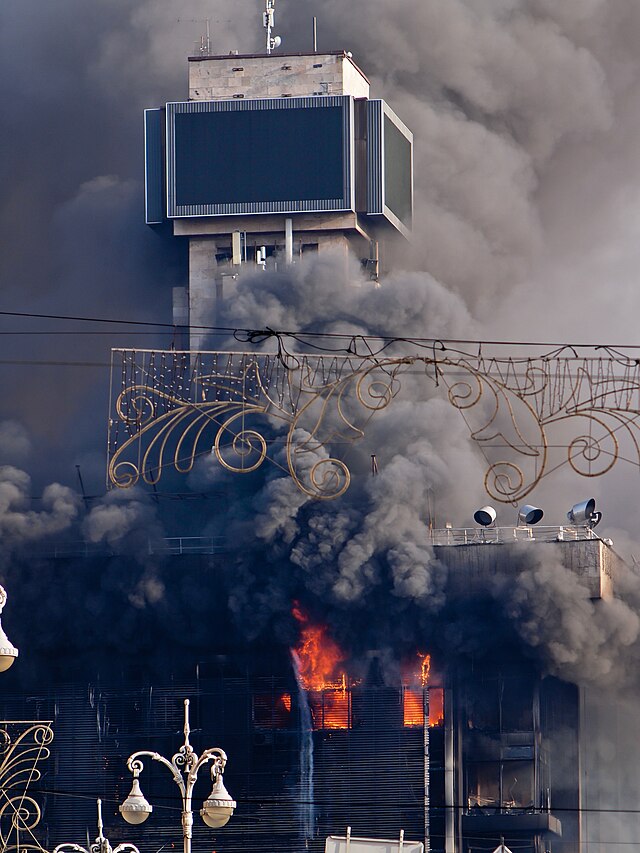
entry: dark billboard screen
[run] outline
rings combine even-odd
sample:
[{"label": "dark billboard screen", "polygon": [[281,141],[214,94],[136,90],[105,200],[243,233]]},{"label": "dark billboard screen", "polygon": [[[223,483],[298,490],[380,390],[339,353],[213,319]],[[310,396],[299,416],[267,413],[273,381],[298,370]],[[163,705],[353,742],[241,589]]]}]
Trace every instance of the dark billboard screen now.
[{"label": "dark billboard screen", "polygon": [[384,101],[375,99],[367,101],[367,214],[382,217],[407,238],[411,237],[413,212],[413,134]]},{"label": "dark billboard screen", "polygon": [[411,228],[412,222],[412,149],[410,141],[400,131],[392,121],[385,114],[384,121],[384,162],[385,184],[385,204],[398,218],[406,227]]},{"label": "dark billboard screen", "polygon": [[164,160],[163,141],[164,111],[159,109],[145,110],[145,219],[147,224],[154,225],[162,223],[165,215],[164,202],[164,191],[163,172]]},{"label": "dark billboard screen", "polygon": [[306,210],[344,209],[350,206],[349,173],[349,144],[346,138],[345,104],[285,106],[273,100],[269,109],[264,103],[251,109],[251,102],[237,104],[210,102],[206,109],[176,110],[173,116],[172,139],[173,156],[169,184],[173,197],[169,199],[170,215],[211,215],[231,213]]}]

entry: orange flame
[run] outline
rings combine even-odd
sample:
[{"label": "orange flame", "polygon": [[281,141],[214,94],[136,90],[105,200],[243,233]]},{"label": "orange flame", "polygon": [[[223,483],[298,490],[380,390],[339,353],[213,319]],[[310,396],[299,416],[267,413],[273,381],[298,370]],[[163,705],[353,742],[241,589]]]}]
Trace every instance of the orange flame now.
[{"label": "orange flame", "polygon": [[291,695],[288,693],[284,693],[280,698],[280,700],[284,706],[287,712],[291,712]]},{"label": "orange flame", "polygon": [[314,729],[345,729],[350,727],[351,707],[346,673],[338,671],[339,664],[344,660],[344,655],[338,646],[328,635],[326,627],[311,624],[308,617],[301,609],[298,604],[294,603],[292,613],[301,625],[300,641],[295,650],[299,665],[299,675],[303,688],[308,691]]},{"label": "orange flame", "polygon": [[410,688],[405,688],[404,693],[403,720],[404,727],[422,726],[424,723],[424,717],[423,696],[422,691],[417,691]]},{"label": "orange flame", "polygon": [[431,688],[429,692],[429,727],[439,726],[444,723],[444,690],[441,688]]},{"label": "orange flame", "polygon": [[293,616],[304,626],[301,630],[300,642],[295,650],[300,664],[299,674],[303,687],[307,690],[322,690],[328,688],[341,688],[346,689],[346,675],[342,672],[336,677],[335,673],[338,666],[344,659],[344,655],[334,641],[328,636],[326,627],[311,625],[307,617],[296,604],[293,609]]},{"label": "orange flame", "polygon": [[421,682],[421,686],[425,687],[428,683],[430,674],[431,666],[431,656],[428,654],[424,654],[418,653],[418,657],[422,659],[421,662],[421,671],[420,676]]},{"label": "orange flame", "polygon": [[[420,687],[405,686],[403,693],[403,723],[405,727],[420,727],[424,725],[424,688],[428,686],[431,672],[431,655],[418,652],[417,655],[421,662],[419,671],[414,671],[409,675],[410,683],[419,681]],[[429,691],[429,719],[428,723],[430,727],[441,725],[444,719],[443,702],[443,689],[431,687]]]}]

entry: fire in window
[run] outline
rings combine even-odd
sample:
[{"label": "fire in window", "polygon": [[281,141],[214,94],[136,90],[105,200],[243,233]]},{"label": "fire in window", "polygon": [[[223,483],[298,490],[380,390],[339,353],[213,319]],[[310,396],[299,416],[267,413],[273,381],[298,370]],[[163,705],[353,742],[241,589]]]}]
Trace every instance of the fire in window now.
[{"label": "fire in window", "polygon": [[310,711],[313,730],[332,729],[351,729],[351,686],[347,675],[342,666],[345,656],[330,635],[326,626],[313,624],[307,615],[298,605],[294,603],[293,614],[300,625],[300,640],[292,654],[297,672],[299,683],[306,693]]},{"label": "fire in window", "polygon": [[253,723],[255,728],[262,729],[286,729],[292,727],[291,714],[291,694],[287,692],[265,692],[253,694]]},{"label": "fire in window", "polygon": [[429,727],[442,725],[444,720],[444,692],[442,688],[433,686],[433,680],[431,668],[431,656],[427,654],[417,653],[415,658],[403,667],[403,723],[405,727],[423,727],[425,719],[425,710],[428,703],[428,721]]}]

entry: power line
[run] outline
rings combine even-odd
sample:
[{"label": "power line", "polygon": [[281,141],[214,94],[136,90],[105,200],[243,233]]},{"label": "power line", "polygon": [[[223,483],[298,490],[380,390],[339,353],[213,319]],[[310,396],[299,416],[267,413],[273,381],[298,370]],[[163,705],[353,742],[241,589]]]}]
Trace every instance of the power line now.
[{"label": "power line", "polygon": [[[625,809],[606,807],[589,808],[581,807],[551,807],[550,814],[597,814],[640,815],[640,808],[629,808]],[[51,788],[38,788],[37,793],[83,800],[95,800],[95,796],[90,794],[83,794],[68,790]],[[236,798],[239,804],[249,805],[282,804],[282,797],[277,796],[245,797]],[[335,804],[335,800],[317,797],[312,800],[287,795],[287,803],[294,805],[312,805],[321,806]],[[159,794],[154,799],[159,803],[158,807],[170,811],[182,811],[178,806],[162,804],[162,800],[172,804],[176,798],[167,795]],[[349,805],[356,808],[380,807],[381,803],[377,800],[364,799],[360,800],[350,798]],[[447,806],[440,806],[436,810],[441,813],[448,811],[467,812],[468,806],[460,804]],[[119,803],[114,799],[101,795],[104,803]],[[547,814],[547,811],[538,811],[537,814]]]},{"label": "power line", "polygon": [[[19,317],[23,318],[57,320],[111,324],[118,325],[127,325],[173,329],[182,328],[179,324],[150,321],[135,320],[115,318],[49,314],[29,312],[0,311],[0,316]],[[232,333],[237,330],[229,327],[199,326],[190,325],[190,328],[194,329],[228,333]]]},{"label": "power line", "polygon": [[25,359],[0,359],[0,365],[19,366],[51,366],[74,367],[97,368],[110,368],[111,364],[107,362],[69,361]]},{"label": "power line", "polygon": [[175,329],[166,332],[160,331],[155,332],[120,330],[122,331],[82,330],[73,330],[69,329],[61,330],[0,330],[0,336],[105,336],[121,335],[152,336],[173,336]]},{"label": "power line", "polygon": [[[435,336],[421,337],[389,335],[373,333],[357,334],[350,332],[318,332],[303,330],[275,330],[270,328],[258,329],[190,324],[188,328],[199,331],[206,331],[214,334],[247,335],[245,343],[258,343],[272,337],[283,337],[337,340],[383,341],[388,342],[427,345],[445,349],[450,345],[529,347],[546,347],[562,349],[593,349],[598,350],[625,349],[640,350],[640,344],[632,344],[583,342],[579,343],[571,342],[488,340],[443,338]],[[0,311],[0,316],[124,325],[172,329],[187,328],[179,324],[105,317],[95,317],[80,315],[66,315],[29,312]]]}]

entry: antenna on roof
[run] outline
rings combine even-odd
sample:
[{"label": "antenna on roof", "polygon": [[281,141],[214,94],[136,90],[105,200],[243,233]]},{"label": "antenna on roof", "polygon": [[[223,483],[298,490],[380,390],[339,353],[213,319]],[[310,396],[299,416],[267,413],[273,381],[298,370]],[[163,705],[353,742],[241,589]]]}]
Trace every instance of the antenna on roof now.
[{"label": "antenna on roof", "polygon": [[200,37],[200,41],[195,43],[195,48],[196,52],[203,56],[211,55],[211,51],[210,18],[202,19],[192,19],[178,18],[177,21],[181,23],[202,23],[206,24],[206,35],[202,34]]},{"label": "antenna on roof", "polygon": [[280,46],[282,41],[280,36],[272,37],[272,29],[274,25],[275,0],[265,0],[266,9],[263,13],[263,27],[267,30],[266,41],[267,55]]},{"label": "antenna on roof", "polygon": [[206,23],[206,37],[203,35],[201,35],[200,44],[199,50],[201,55],[206,56],[211,54],[210,22],[210,18],[205,19]]}]

